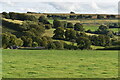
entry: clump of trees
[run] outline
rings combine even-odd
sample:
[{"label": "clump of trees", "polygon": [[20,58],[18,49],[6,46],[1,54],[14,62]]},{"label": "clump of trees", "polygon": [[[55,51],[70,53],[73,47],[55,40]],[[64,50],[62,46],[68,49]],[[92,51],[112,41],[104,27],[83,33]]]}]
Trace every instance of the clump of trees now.
[{"label": "clump of trees", "polygon": [[105,25],[100,25],[97,31],[94,32],[94,33],[106,35],[110,37],[114,37],[113,31],[111,31],[109,30],[109,26]]},{"label": "clump of trees", "polygon": [[79,37],[78,39],[77,37],[76,43],[77,41],[78,48],[83,50],[84,49],[90,49],[91,44],[91,40],[90,42],[89,38],[85,37]]},{"label": "clump of trees", "polygon": [[[72,44],[77,43],[77,46],[71,45],[67,45],[69,44],[64,43],[64,48],[69,49],[90,49],[91,44],[91,40],[90,42],[88,35],[87,37],[86,35],[83,31],[79,32],[71,28],[63,29],[65,28],[59,27],[55,29],[57,30],[54,31],[55,36],[54,34],[53,38],[55,39],[62,40],[66,40],[71,42],[74,43]],[[49,44],[54,46],[52,47],[55,47],[53,43]]]},{"label": "clump of trees", "polygon": [[77,38],[76,34],[77,32],[75,30],[71,29],[66,29],[65,34],[65,40],[68,40],[69,41]]},{"label": "clump of trees", "polygon": [[63,42],[59,41],[52,41],[47,44],[47,49],[64,49],[64,45]]},{"label": "clump of trees", "polygon": [[98,35],[100,36],[93,35],[95,36],[90,36],[90,39],[92,43],[92,45],[99,46],[109,46],[111,43],[110,37],[105,35]]},{"label": "clump of trees", "polygon": [[20,13],[10,12],[9,13],[3,12],[2,14],[4,18],[15,20],[20,20],[24,21],[24,20],[37,21],[37,18],[36,17],[32,15],[28,15],[24,13]]},{"label": "clump of trees", "polygon": [[46,30],[47,29],[51,29],[52,27],[52,25],[45,16],[40,16],[38,20],[39,22],[43,23],[43,24]]},{"label": "clump of trees", "polygon": [[2,33],[2,46],[3,48],[7,48],[13,46],[22,46],[23,44],[23,42],[21,38],[18,38],[14,35],[10,33]]}]

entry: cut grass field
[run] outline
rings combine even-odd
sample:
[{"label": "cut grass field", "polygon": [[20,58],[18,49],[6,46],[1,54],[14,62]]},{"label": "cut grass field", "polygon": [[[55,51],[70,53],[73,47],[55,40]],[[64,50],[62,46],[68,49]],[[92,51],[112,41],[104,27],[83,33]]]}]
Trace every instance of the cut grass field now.
[{"label": "cut grass field", "polygon": [[118,51],[98,51],[86,50],[80,51],[82,50],[3,50],[3,78],[113,78],[118,77]]}]

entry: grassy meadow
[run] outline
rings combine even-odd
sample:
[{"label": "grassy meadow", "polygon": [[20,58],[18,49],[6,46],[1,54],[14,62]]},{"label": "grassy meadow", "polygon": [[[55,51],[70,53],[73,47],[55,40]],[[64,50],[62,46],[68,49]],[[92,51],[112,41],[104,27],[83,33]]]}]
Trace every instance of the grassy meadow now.
[{"label": "grassy meadow", "polygon": [[[96,20],[92,19],[86,20],[87,19],[83,19],[79,20],[59,20],[61,21],[65,21],[70,22],[74,24],[77,23],[79,23],[86,24],[84,23],[89,24],[87,23],[92,24],[100,24],[113,23],[118,23],[118,22],[117,18],[116,20],[112,19],[114,20],[110,19],[100,19],[102,20],[98,19],[94,19]],[[49,20],[50,23],[53,23],[53,20]]]},{"label": "grassy meadow", "polygon": [[107,51],[89,50],[5,50],[1,51],[3,52],[3,78],[113,78],[118,77],[118,51]]}]

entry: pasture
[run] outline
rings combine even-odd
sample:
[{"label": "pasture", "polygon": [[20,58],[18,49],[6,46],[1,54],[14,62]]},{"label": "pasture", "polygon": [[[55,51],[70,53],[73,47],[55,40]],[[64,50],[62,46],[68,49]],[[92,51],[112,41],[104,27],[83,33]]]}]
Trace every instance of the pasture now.
[{"label": "pasture", "polygon": [[109,51],[87,50],[4,50],[2,51],[3,57],[3,78],[113,78],[118,77],[118,51]]},{"label": "pasture", "polygon": [[[61,21],[65,21],[70,22],[74,24],[76,23],[89,24],[100,24],[98,25],[102,24],[113,23],[118,23],[118,20],[117,19],[113,20],[115,19],[111,20],[113,19],[100,19],[102,20],[98,19],[86,19],[88,20],[84,19],[80,19],[82,20],[59,20]],[[49,20],[50,23],[53,23],[53,20]]]}]

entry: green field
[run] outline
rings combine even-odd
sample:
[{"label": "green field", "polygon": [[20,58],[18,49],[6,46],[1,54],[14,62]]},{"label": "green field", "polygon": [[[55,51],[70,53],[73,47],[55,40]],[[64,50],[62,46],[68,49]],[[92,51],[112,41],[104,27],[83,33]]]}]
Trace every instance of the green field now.
[{"label": "green field", "polygon": [[[78,23],[83,23],[96,24],[96,23],[100,24],[113,23],[118,23],[118,22],[117,18],[116,20],[104,19],[103,20],[95,19],[96,20],[91,19],[89,20],[84,19],[80,20],[59,20],[61,21],[65,21],[73,23],[73,24]],[[50,23],[53,23],[53,20],[49,20]]]},{"label": "green field", "polygon": [[96,31],[99,27],[99,25],[94,25],[96,24],[92,25],[94,24],[84,24],[83,26],[87,32],[87,30]]},{"label": "green field", "polygon": [[118,51],[102,51],[82,50],[84,51],[78,50],[3,50],[3,78],[113,78],[118,77]]},{"label": "green field", "polygon": [[120,28],[110,28],[110,30],[111,30],[115,32],[116,32],[120,31]]}]

